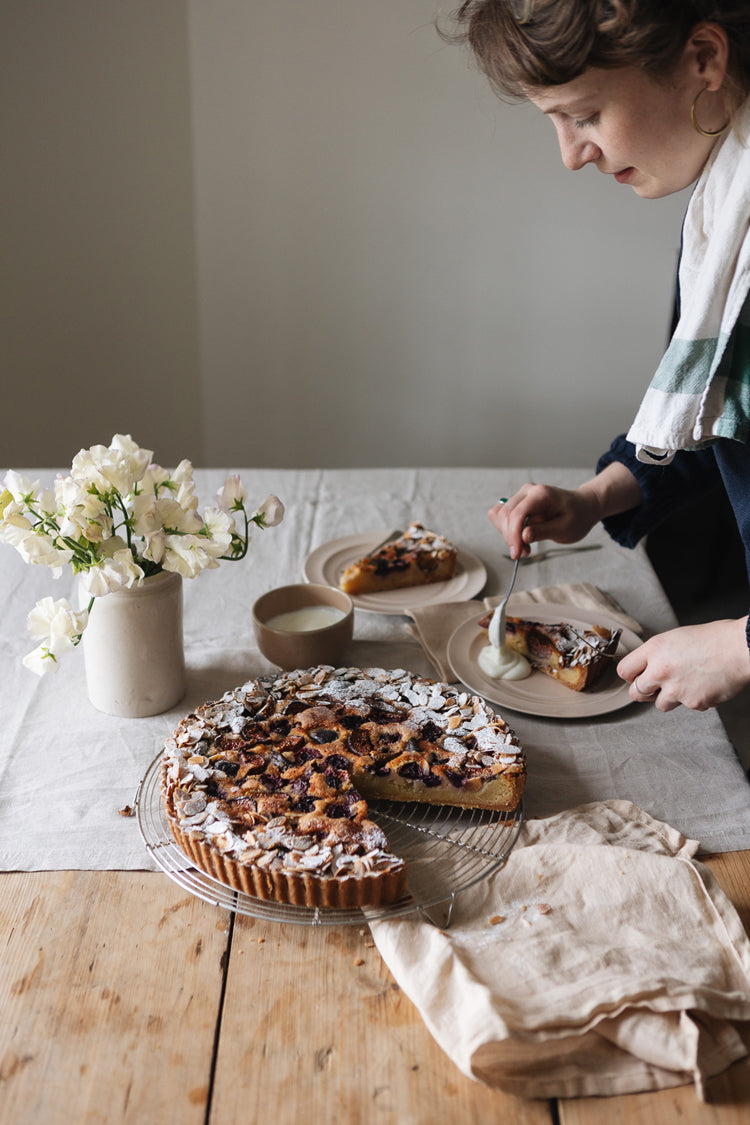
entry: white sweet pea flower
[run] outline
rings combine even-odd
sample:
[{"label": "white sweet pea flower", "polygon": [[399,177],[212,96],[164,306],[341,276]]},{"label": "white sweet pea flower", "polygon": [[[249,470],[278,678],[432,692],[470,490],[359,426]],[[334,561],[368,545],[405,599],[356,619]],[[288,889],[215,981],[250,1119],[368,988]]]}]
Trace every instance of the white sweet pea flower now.
[{"label": "white sweet pea flower", "polygon": [[144,449],[138,446],[129,435],[115,434],[110,445],[110,452],[118,455],[121,465],[126,467],[134,483],[140,481],[153,459],[153,451]]},{"label": "white sweet pea flower", "polygon": [[56,658],[45,645],[40,645],[27,654],[22,658],[23,665],[29,670],[41,677],[49,672],[56,672],[58,667]]},{"label": "white sweet pea flower", "polygon": [[120,561],[116,557],[104,561],[82,573],[83,586],[89,596],[94,598],[103,597],[122,588],[128,588],[134,584],[130,574],[120,566]]},{"label": "white sweet pea flower", "polygon": [[92,497],[89,488],[71,476],[58,476],[54,483],[54,489],[57,506],[61,509],[65,510],[85,505]]},{"label": "white sweet pea flower", "polygon": [[[130,551],[124,539],[118,535],[112,535],[103,545],[100,552],[101,556],[107,559],[111,559],[125,551]],[[130,562],[136,565],[133,561],[133,557],[131,552]]]},{"label": "white sweet pea flower", "polygon": [[75,611],[66,597],[56,600],[50,597],[41,598],[27,616],[27,630],[34,640],[43,640],[53,652],[57,654],[72,648],[79,641],[88,621],[88,611],[84,609]]},{"label": "white sweet pea flower", "polygon": [[54,491],[50,489],[43,489],[38,495],[36,507],[45,517],[52,517],[56,515],[57,511],[57,506],[56,497]]},{"label": "white sweet pea flower", "polygon": [[192,482],[194,472],[192,462],[188,459],[183,459],[174,470],[172,474],[172,478],[176,483]]},{"label": "white sweet pea flower", "polygon": [[81,574],[84,587],[91,597],[100,597],[119,589],[130,588],[144,577],[144,570],[134,561],[132,553],[119,536],[114,536],[104,544],[104,557],[102,561]]},{"label": "white sweet pea flower", "polygon": [[0,540],[16,547],[19,540],[29,534],[34,534],[32,522],[23,513],[22,505],[11,500],[4,508],[0,524]]},{"label": "white sweet pea flower", "polygon": [[193,510],[197,510],[199,501],[195,491],[195,486],[193,481],[180,483],[174,496],[177,503],[186,511]]},{"label": "white sweet pea flower", "polygon": [[203,528],[203,522],[199,514],[193,509],[185,509],[174,499],[169,496],[158,500],[156,504],[156,512],[158,521],[168,533],[179,532],[185,534],[196,534]]},{"label": "white sweet pea flower", "polygon": [[219,563],[207,549],[206,540],[197,536],[189,535],[168,535],[162,565],[164,570],[175,572],[186,578],[194,578],[204,570],[218,567]]},{"label": "white sweet pea flower", "polygon": [[138,484],[138,489],[139,493],[153,493],[156,497],[164,485],[168,484],[170,480],[170,473],[157,464],[150,464]]},{"label": "white sweet pea flower", "polygon": [[276,526],[282,521],[285,509],[283,504],[279,498],[271,493],[253,515],[253,518],[259,520],[261,526],[265,528]]},{"label": "white sweet pea flower", "polygon": [[[165,518],[185,524],[184,510],[171,498],[158,501],[155,491],[150,489],[134,497],[131,507],[132,517],[132,534],[143,542],[139,553],[145,559],[161,565],[166,547],[167,533],[164,527]],[[191,532],[199,530],[201,526],[191,517],[189,523]]]},{"label": "white sweet pea flower", "polygon": [[102,445],[96,445],[87,450],[82,448],[73,459],[71,469],[71,475],[75,482],[85,489],[92,486],[102,491],[108,491],[109,483],[101,472],[100,465],[108,455],[108,448]]},{"label": "white sweet pea flower", "polygon": [[80,450],[72,462],[72,477],[83,485],[93,485],[103,493],[109,493],[114,489],[123,497],[128,496],[142,477],[151,460],[152,451],[140,449],[132,440],[129,435],[115,435],[110,446],[96,445],[87,450]]},{"label": "white sweet pea flower", "polygon": [[20,504],[35,500],[40,486],[39,481],[33,482],[26,476],[10,469],[3,480],[3,488],[11,493],[13,500]]},{"label": "white sweet pea flower", "polygon": [[198,498],[195,492],[195,486],[193,478],[193,466],[189,460],[183,459],[171,475],[170,488],[174,498],[181,507],[186,510],[198,509]]},{"label": "white sweet pea flower", "polygon": [[107,507],[98,494],[72,477],[58,477],[55,483],[55,497],[58,507],[59,527],[61,535],[77,539],[82,537],[91,542],[99,543],[112,536],[113,522]]},{"label": "white sweet pea flower", "polygon": [[26,514],[27,510],[22,502],[15,500],[9,490],[4,490],[0,496],[0,541],[3,537],[3,529],[15,527],[33,531],[33,525]]},{"label": "white sweet pea flower", "polygon": [[[81,579],[83,587],[88,595],[95,598],[105,596],[120,587],[119,577],[110,560],[108,560],[82,573]],[[110,576],[115,580],[110,582]]]},{"label": "white sweet pea flower", "polygon": [[143,558],[152,561],[157,564],[161,564],[163,560],[167,544],[167,534],[163,528],[158,528],[156,531],[144,537]]},{"label": "white sweet pea flower", "polygon": [[238,511],[242,509],[247,498],[247,493],[238,474],[230,474],[226,479],[225,483],[217,493],[217,503],[219,508],[225,511]]},{"label": "white sweet pea flower", "polygon": [[78,611],[73,610],[67,599],[53,600],[50,596],[40,600],[27,616],[27,628],[33,638],[42,642],[38,647],[24,657],[22,664],[39,675],[57,669],[57,657],[74,647],[79,642],[88,621],[88,611],[85,609]]},{"label": "white sweet pea flower", "polygon": [[132,516],[132,533],[138,537],[148,538],[161,528],[161,522],[158,514],[156,493],[150,489],[134,496],[130,508]]},{"label": "white sweet pea flower", "polygon": [[204,527],[209,539],[203,541],[204,550],[215,557],[225,555],[230,548],[234,529],[234,520],[227,512],[214,508],[209,508],[204,513]]},{"label": "white sweet pea flower", "polygon": [[62,482],[55,488],[59,504],[58,514],[60,535],[76,539],[82,538],[91,543],[101,543],[110,538],[113,532],[113,518],[107,506],[97,493],[84,490],[69,478],[67,482]]},{"label": "white sweet pea flower", "polygon": [[28,519],[19,513],[9,513],[7,507],[0,522],[0,541],[13,546],[27,563],[51,567],[55,578],[59,577],[62,572],[62,567],[72,559],[73,554],[71,550],[57,546],[54,539],[42,532],[36,531]]},{"label": "white sweet pea flower", "polygon": [[50,567],[58,578],[62,571],[62,567],[72,559],[73,551],[66,548],[59,548],[54,539],[45,534],[36,531],[24,537],[23,541],[17,545],[17,549],[26,562]]}]

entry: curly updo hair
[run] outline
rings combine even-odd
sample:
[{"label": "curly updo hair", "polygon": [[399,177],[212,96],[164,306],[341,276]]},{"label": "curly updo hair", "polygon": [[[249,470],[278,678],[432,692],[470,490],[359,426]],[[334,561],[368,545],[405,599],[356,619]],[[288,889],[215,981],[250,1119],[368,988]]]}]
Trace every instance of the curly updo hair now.
[{"label": "curly updo hair", "polygon": [[444,41],[468,44],[495,91],[503,98],[523,98],[528,90],[562,85],[574,80],[590,67],[609,68],[635,66],[657,79],[667,77],[677,62],[696,24],[706,21],[717,23],[726,31],[730,48],[727,84],[734,99],[740,103],[750,92],[750,3],[743,0],[539,0],[465,0],[453,15],[453,30],[438,28]]}]

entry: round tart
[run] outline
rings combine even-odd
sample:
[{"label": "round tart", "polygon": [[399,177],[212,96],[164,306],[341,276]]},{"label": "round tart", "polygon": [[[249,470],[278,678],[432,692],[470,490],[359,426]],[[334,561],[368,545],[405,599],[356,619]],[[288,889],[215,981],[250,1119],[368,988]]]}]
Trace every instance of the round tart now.
[{"label": "round tart", "polygon": [[386,836],[368,815],[367,797],[504,810],[514,810],[522,796],[526,773],[524,756],[516,736],[479,696],[400,670],[317,667],[249,681],[184,718],[165,744],[160,776],[162,797],[174,839],[197,866],[219,880],[254,897],[313,907],[353,908],[395,902],[407,894],[405,864],[389,848]]}]

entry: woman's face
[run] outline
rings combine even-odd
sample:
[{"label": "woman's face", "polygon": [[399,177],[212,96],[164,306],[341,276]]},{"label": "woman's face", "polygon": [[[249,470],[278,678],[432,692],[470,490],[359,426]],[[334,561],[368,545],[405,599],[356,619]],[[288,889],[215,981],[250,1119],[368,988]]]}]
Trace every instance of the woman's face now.
[{"label": "woman's face", "polygon": [[[694,97],[705,87],[705,81],[687,69],[679,70],[668,80],[658,81],[632,66],[615,69],[590,68],[571,83],[530,92],[529,99],[551,119],[557,132],[563,163],[573,171],[593,163],[599,171],[630,187],[642,198],[659,198],[681,190],[697,180],[716,140],[703,137],[691,126],[690,110]],[[707,91],[696,109],[701,126],[706,129],[720,128],[725,122],[713,120],[716,115],[725,116],[716,96]]]}]

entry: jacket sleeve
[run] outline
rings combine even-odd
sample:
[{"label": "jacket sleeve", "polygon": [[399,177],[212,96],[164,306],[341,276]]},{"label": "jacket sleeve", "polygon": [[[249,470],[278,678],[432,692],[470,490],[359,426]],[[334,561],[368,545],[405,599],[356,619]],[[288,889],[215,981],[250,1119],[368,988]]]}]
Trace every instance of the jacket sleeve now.
[{"label": "jacket sleeve", "polygon": [[[673,512],[711,494],[722,487],[722,474],[712,449],[677,452],[672,462],[663,466],[643,464],[637,460],[634,446],[621,434],[597,463],[597,474],[614,461],[624,464],[638,480],[643,498],[639,506],[616,516],[605,519],[603,525],[612,538],[623,546],[632,548],[649,532],[655,528]],[[746,628],[747,645],[750,651],[750,613]],[[745,545],[750,576],[750,553]]]},{"label": "jacket sleeve", "polygon": [[600,458],[596,468],[598,474],[612,462],[620,462],[632,472],[640,486],[643,499],[638,507],[604,520],[603,525],[612,538],[623,546],[632,548],[646,535],[673,513],[722,487],[721,475],[711,448],[698,451],[679,451],[668,465],[646,465],[637,460],[634,445],[622,434],[613,441],[609,450]]}]

